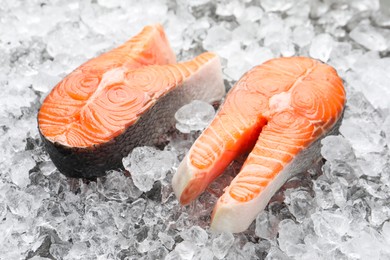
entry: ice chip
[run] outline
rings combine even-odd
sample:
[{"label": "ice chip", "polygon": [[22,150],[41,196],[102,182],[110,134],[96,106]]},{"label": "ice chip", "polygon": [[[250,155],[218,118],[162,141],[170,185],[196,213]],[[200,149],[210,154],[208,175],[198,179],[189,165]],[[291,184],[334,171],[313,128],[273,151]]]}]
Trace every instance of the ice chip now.
[{"label": "ice chip", "polygon": [[158,248],[159,244],[155,241],[147,239],[146,239],[139,243],[137,248],[138,252],[142,253],[146,253],[147,252],[156,250]]},{"label": "ice chip", "polygon": [[321,153],[324,158],[330,161],[337,161],[335,160],[344,161],[349,161],[354,159],[354,154],[352,148],[350,144],[346,139],[341,136],[328,136],[322,140],[321,143],[322,144]]},{"label": "ice chip", "polygon": [[259,237],[271,240],[275,238],[277,234],[278,229],[277,229],[279,222],[278,218],[267,211],[264,211],[258,215],[256,219],[256,223],[255,234]]},{"label": "ice chip", "polygon": [[314,210],[313,200],[309,193],[307,191],[299,190],[288,189],[285,193],[286,197],[285,202],[288,206],[290,212],[294,215],[295,219],[299,222],[303,222],[307,217],[309,217]]},{"label": "ice chip", "polygon": [[261,2],[261,6],[268,12],[282,11],[282,12],[286,11],[292,7],[294,3],[294,1],[290,0],[282,0],[278,1],[270,0],[262,0]]},{"label": "ice chip", "polygon": [[31,170],[36,164],[35,160],[32,158],[30,153],[28,152],[21,152],[14,157],[14,165],[10,170],[10,175],[12,182],[19,186],[19,187],[24,188],[29,184],[30,184],[29,174],[29,170]]},{"label": "ice chip", "polygon": [[203,47],[207,50],[218,51],[220,47],[221,48],[222,48],[232,40],[232,33],[221,25],[217,25],[209,29],[207,33],[207,37],[204,39],[203,43]]},{"label": "ice chip", "polygon": [[319,212],[314,213],[311,217],[313,221],[314,225],[314,229],[317,235],[323,238],[328,240],[328,242],[337,243],[341,240],[342,236],[348,233],[350,220],[340,212],[334,213],[327,211]]},{"label": "ice chip", "polygon": [[196,254],[193,259],[194,260],[209,260],[214,258],[214,254],[213,253],[208,247],[205,247],[200,250],[199,254]]},{"label": "ice chip", "polygon": [[237,19],[240,24],[242,24],[246,22],[254,22],[260,20],[262,17],[264,12],[260,7],[256,6],[248,6]]},{"label": "ice chip", "polygon": [[230,233],[221,233],[218,237],[214,239],[212,245],[212,249],[214,253],[215,257],[216,257],[219,259],[224,259],[229,250],[232,246],[234,242],[234,236]]},{"label": "ice chip", "polygon": [[180,254],[178,253],[180,252],[175,251],[171,251],[165,258],[165,260],[182,260],[182,258]]},{"label": "ice chip", "polygon": [[162,232],[159,232],[158,235],[159,238],[161,243],[167,248],[167,249],[172,250],[173,246],[174,246],[175,242],[173,238],[167,234]]},{"label": "ice chip", "polygon": [[310,26],[297,26],[293,31],[293,42],[302,48],[303,47],[309,45],[312,39],[313,39],[314,33],[313,28]]},{"label": "ice chip", "polygon": [[203,5],[208,3],[210,0],[193,0],[188,2],[189,5],[194,7]]},{"label": "ice chip", "polygon": [[291,258],[289,257],[278,248],[276,247],[271,247],[271,248],[268,253],[265,259],[266,260],[290,260]]},{"label": "ice chip", "polygon": [[304,251],[303,247],[302,240],[304,236],[304,233],[301,225],[294,223],[294,221],[290,219],[284,219],[286,220],[282,220],[279,224],[279,234],[278,241],[281,249],[285,252],[290,256],[300,257],[298,256]]},{"label": "ice chip", "polygon": [[193,131],[203,130],[211,121],[215,115],[215,111],[213,107],[208,103],[203,101],[195,100],[190,103],[182,107],[175,113],[175,117],[177,122],[176,127],[180,132],[185,133],[189,133]]},{"label": "ice chip", "polygon": [[181,233],[181,237],[185,240],[194,243],[198,245],[202,245],[206,244],[208,239],[208,235],[206,231],[200,227],[198,226],[192,226],[190,229],[182,231]]},{"label": "ice chip", "polygon": [[44,161],[39,164],[39,168],[43,174],[43,175],[48,176],[54,172],[56,171],[56,167],[55,166],[52,162],[53,161]]},{"label": "ice chip", "polygon": [[320,34],[314,37],[311,44],[310,49],[310,56],[314,58],[318,59],[324,62],[327,62],[329,58],[332,51],[334,41],[331,35],[324,33],[325,34]]},{"label": "ice chip", "polygon": [[125,201],[130,198],[134,199],[139,197],[142,193],[134,184],[132,179],[127,177],[121,172],[113,170],[114,171],[109,171],[107,175],[103,178],[98,179],[97,183],[98,191],[109,200]]},{"label": "ice chip", "polygon": [[377,51],[383,51],[387,49],[389,47],[388,42],[384,36],[383,37],[384,31],[371,26],[372,25],[361,23],[350,32],[350,36],[353,40],[362,45],[366,48],[370,50]]},{"label": "ice chip", "polygon": [[176,246],[175,250],[180,256],[182,260],[188,260],[192,259],[195,252],[195,247],[192,242],[187,241],[183,241],[177,245]]},{"label": "ice chip", "polygon": [[384,223],[382,227],[382,232],[381,232],[383,237],[384,237],[388,244],[390,244],[390,221],[388,221]]},{"label": "ice chip", "polygon": [[315,199],[317,204],[320,208],[327,209],[332,208],[335,203],[332,191],[329,183],[322,178],[318,178],[318,179],[314,181],[314,186],[313,188],[315,192]]},{"label": "ice chip", "polygon": [[123,161],[124,167],[131,173],[135,186],[140,190],[144,192],[151,190],[155,181],[164,179],[166,175],[172,168],[176,162],[176,156],[173,152],[167,151],[160,151],[153,147],[146,147],[138,147],[133,150],[130,155],[124,158]]}]

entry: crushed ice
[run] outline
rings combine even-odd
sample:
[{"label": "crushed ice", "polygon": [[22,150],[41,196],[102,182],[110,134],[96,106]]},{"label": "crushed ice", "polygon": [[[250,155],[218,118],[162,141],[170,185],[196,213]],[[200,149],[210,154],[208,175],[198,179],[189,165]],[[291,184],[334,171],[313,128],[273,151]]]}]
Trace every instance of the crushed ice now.
[{"label": "crushed ice", "polygon": [[[390,152],[390,75],[390,5],[388,0],[324,0],[277,1],[273,0],[213,1],[208,0],[86,1],[23,1],[5,0],[0,7],[0,155],[0,254],[2,259],[296,259],[390,259]],[[229,88],[248,69],[272,57],[300,55],[311,56],[333,65],[345,81],[348,101],[339,135],[326,137],[322,142],[322,155],[324,159],[305,172],[286,183],[247,231],[240,234],[213,234],[208,229],[211,210],[221,190],[233,177],[237,170],[235,163],[227,169],[227,173],[210,186],[210,190],[188,207],[181,208],[173,194],[170,182],[177,163],[184,155],[200,130],[207,126],[215,112],[212,106],[195,101],[179,110],[176,116],[179,130],[171,135],[165,147],[139,147],[124,159],[126,171],[112,171],[96,181],[70,180],[59,173],[43,150],[36,124],[36,113],[47,92],[64,76],[86,60],[125,41],[148,23],[163,23],[171,44],[180,59],[190,58],[203,51],[214,51],[221,57],[224,77]]]},{"label": "crushed ice", "polygon": [[213,106],[206,102],[198,100],[195,100],[190,103],[182,107],[175,113],[175,117],[177,122],[176,127],[180,132],[185,133],[189,133],[192,131],[196,131],[205,129],[214,117],[215,113]]}]

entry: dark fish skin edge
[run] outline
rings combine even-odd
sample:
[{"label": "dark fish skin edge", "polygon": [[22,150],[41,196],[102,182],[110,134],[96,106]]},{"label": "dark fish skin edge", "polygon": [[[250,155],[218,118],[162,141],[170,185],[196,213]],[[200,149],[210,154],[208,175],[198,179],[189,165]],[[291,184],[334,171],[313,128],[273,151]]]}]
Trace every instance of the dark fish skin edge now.
[{"label": "dark fish skin edge", "polygon": [[122,158],[128,155],[135,147],[153,145],[159,142],[160,136],[167,132],[175,124],[174,112],[183,105],[189,102],[189,98],[183,95],[182,86],[178,86],[176,89],[172,90],[162,97],[140,117],[135,123],[130,126],[121,134],[109,141],[109,142],[89,147],[71,147],[52,142],[43,135],[38,127],[39,132],[45,148],[53,162],[60,172],[69,177],[92,179],[106,175],[106,171],[114,169],[123,168]]}]

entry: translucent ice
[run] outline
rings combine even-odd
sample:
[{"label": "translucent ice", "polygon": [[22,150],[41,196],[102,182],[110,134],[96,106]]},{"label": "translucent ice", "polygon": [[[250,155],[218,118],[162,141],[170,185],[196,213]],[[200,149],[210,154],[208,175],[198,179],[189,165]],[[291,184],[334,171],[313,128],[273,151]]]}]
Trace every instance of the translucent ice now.
[{"label": "translucent ice", "polygon": [[[221,259],[389,259],[390,229],[390,169],[389,160],[390,130],[389,45],[390,11],[388,0],[357,0],[351,1],[321,0],[278,1],[222,0],[169,0],[121,1],[100,0],[36,1],[4,0],[0,8],[0,170],[0,254],[2,259],[177,259],[190,258],[198,260]],[[321,153],[326,161],[313,164],[313,168],[286,183],[247,231],[241,234],[212,234],[208,229],[211,211],[217,199],[241,167],[241,163],[234,162],[191,207],[181,207],[173,193],[170,183],[177,159],[181,159],[194,141],[196,134],[184,134],[177,131],[170,135],[163,151],[149,147],[141,147],[123,160],[128,171],[112,171],[97,180],[71,180],[59,173],[44,150],[37,127],[36,114],[48,91],[62,78],[89,58],[121,44],[147,24],[162,23],[179,62],[190,59],[206,50],[216,52],[221,58],[225,82],[231,87],[249,69],[274,57],[287,56],[311,56],[325,61],[334,67],[342,78],[346,89],[347,101],[339,135],[325,137],[322,142]],[[210,114],[214,112],[207,103]]]},{"label": "translucent ice", "polygon": [[285,11],[292,7],[294,3],[294,1],[288,0],[276,1],[268,0],[264,0],[260,2],[262,6],[267,12],[278,11]]},{"label": "translucent ice", "polygon": [[31,154],[27,152],[22,152],[24,153],[19,153],[17,157],[13,158],[16,160],[14,161],[15,165],[10,170],[10,175],[12,182],[21,187],[24,188],[30,183],[29,174],[29,170],[31,170],[36,164],[35,160],[31,157]]},{"label": "translucent ice", "polygon": [[231,41],[232,37],[232,33],[224,27],[220,25],[218,25],[209,29],[208,32],[207,36],[203,42],[203,45],[206,50],[211,50],[216,51],[223,47]]},{"label": "translucent ice", "polygon": [[180,255],[181,259],[186,260],[191,260],[195,252],[195,247],[192,242],[187,241],[183,241],[176,246],[175,251]]},{"label": "translucent ice", "polygon": [[98,191],[102,193],[107,199],[112,200],[124,201],[130,198],[134,199],[139,197],[142,193],[134,184],[132,179],[125,176],[122,172],[114,171],[110,171],[106,177],[98,180]]},{"label": "translucent ice", "polygon": [[324,33],[326,34],[320,34],[314,37],[311,44],[310,49],[310,56],[314,58],[318,59],[324,62],[327,62],[330,56],[333,47],[334,41],[332,37],[328,34]]},{"label": "translucent ice", "polygon": [[349,161],[354,158],[354,156],[353,151],[351,146],[347,140],[341,136],[328,136],[321,141],[322,146],[321,153],[324,158],[331,161],[339,160],[342,161]]},{"label": "translucent ice", "polygon": [[146,146],[144,147],[138,147],[133,150],[130,155],[124,158],[123,161],[124,167],[131,173],[134,183],[138,189],[145,192],[151,190],[155,181],[164,179],[167,173],[171,170],[174,165],[176,161],[176,157],[174,153],[167,151],[160,151],[155,148]]},{"label": "translucent ice", "polygon": [[375,51],[382,51],[386,50],[389,46],[388,45],[388,41],[384,36],[384,31],[373,27],[368,24],[361,23],[363,24],[360,24],[355,28],[351,31],[350,36],[353,40],[367,48],[367,49]]},{"label": "translucent ice", "polygon": [[203,101],[195,100],[190,103],[182,107],[175,113],[175,117],[177,122],[176,127],[180,132],[185,133],[189,133],[193,131],[203,130],[211,121],[215,115],[215,111],[213,107],[208,103]]},{"label": "translucent ice", "polygon": [[314,35],[314,32],[312,27],[310,26],[297,26],[293,31],[293,37],[294,43],[296,43],[299,47],[303,47],[309,45]]},{"label": "translucent ice", "polygon": [[290,189],[285,192],[286,196],[287,194],[285,201],[288,206],[290,212],[294,215],[295,219],[299,222],[303,222],[307,217],[309,217],[314,210],[313,200],[311,196],[307,191],[299,190],[294,190]]},{"label": "translucent ice", "polygon": [[206,231],[200,227],[198,226],[194,226],[189,229],[181,232],[181,236],[184,240],[192,242],[198,245],[202,245],[206,244],[208,239],[208,235]]},{"label": "translucent ice", "polygon": [[218,236],[218,237],[214,239],[212,245],[212,249],[214,253],[215,257],[216,257],[219,259],[223,259],[226,255],[233,244],[234,242],[234,236],[230,233],[223,233]]}]

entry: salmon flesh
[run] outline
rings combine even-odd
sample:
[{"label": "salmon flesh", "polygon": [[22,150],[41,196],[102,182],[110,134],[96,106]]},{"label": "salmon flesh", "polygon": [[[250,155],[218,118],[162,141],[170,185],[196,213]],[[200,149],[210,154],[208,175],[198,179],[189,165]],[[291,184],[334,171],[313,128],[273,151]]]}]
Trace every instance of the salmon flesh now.
[{"label": "salmon flesh", "polygon": [[176,63],[176,57],[169,44],[161,24],[146,27],[137,35],[121,46],[88,61],[76,69],[57,84],[44,101],[38,113],[38,128],[46,149],[57,168],[67,176],[90,178],[104,175],[107,170],[122,167],[122,160],[134,147],[142,145],[152,145],[175,123],[174,114],[178,108],[195,99],[211,102],[221,99],[225,93],[219,58],[214,53],[205,53],[188,62]]},{"label": "salmon flesh", "polygon": [[342,80],[332,67],[307,57],[275,58],[248,71],[235,85],[229,93],[220,109],[211,123],[197,139],[179,166],[172,181],[175,194],[183,205],[188,204],[199,196],[213,180],[217,178],[236,157],[246,152],[250,152],[240,171],[218,200],[212,214],[211,228],[218,231],[239,232],[246,230],[259,213],[264,209],[275,192],[291,177],[308,169],[313,162],[320,157],[320,140],[337,128],[342,116],[346,98]]}]

